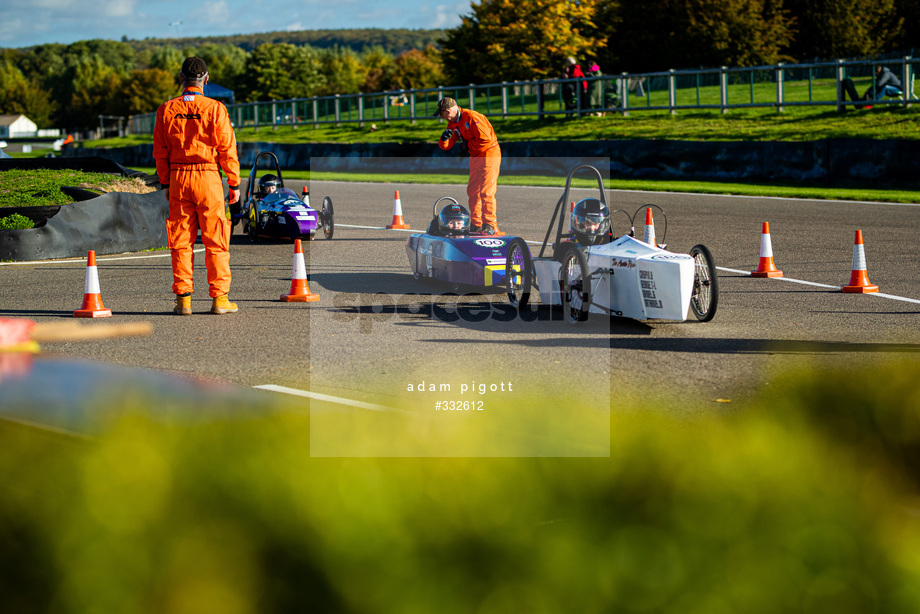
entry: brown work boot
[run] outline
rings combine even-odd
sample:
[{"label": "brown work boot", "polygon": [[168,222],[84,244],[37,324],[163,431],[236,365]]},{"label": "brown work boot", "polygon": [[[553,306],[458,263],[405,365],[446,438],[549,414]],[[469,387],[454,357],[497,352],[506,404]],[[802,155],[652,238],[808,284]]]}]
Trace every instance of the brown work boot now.
[{"label": "brown work boot", "polygon": [[191,293],[185,293],[176,295],[174,314],[181,315],[192,315],[191,302]]},{"label": "brown work boot", "polygon": [[212,306],[210,312],[213,314],[219,314],[234,313],[238,311],[238,306],[234,303],[230,302],[227,293],[213,298]]}]

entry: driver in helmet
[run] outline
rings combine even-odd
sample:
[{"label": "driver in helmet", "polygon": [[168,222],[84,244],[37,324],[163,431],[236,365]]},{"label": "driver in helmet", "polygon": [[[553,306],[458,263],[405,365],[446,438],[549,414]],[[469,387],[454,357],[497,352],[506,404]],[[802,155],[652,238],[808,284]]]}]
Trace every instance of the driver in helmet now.
[{"label": "driver in helmet", "polygon": [[277,191],[278,188],[281,187],[281,183],[278,177],[273,174],[264,174],[259,180],[259,187],[262,198]]},{"label": "driver in helmet", "polygon": [[458,204],[451,204],[444,207],[441,211],[438,217],[438,227],[442,236],[460,236],[469,234],[470,224],[470,216],[466,208]]},{"label": "driver in helmet", "polygon": [[578,243],[586,246],[606,243],[611,240],[609,210],[606,204],[595,198],[587,198],[577,203],[571,212],[571,225],[575,238]]}]

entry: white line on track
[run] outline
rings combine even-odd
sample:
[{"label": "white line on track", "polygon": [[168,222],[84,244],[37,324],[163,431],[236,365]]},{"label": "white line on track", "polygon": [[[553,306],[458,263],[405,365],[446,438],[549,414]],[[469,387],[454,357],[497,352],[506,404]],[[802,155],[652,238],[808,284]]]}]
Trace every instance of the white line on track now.
[{"label": "white line on track", "polygon": [[[69,260],[51,260],[15,262],[0,262],[0,266],[21,265],[67,265],[80,264],[85,266],[86,259],[84,256]],[[165,253],[149,254],[133,256],[101,257],[96,258],[97,263],[110,261],[129,260],[170,257],[171,253],[167,250]],[[193,253],[200,253],[206,250],[203,248],[193,249]]]},{"label": "white line on track", "polygon": [[[762,196],[735,194],[724,194],[691,192],[639,190],[604,186],[606,190],[610,192],[645,194],[675,195],[697,197],[719,197],[740,199],[793,200],[794,198],[786,196]],[[920,203],[898,203],[878,201],[868,201],[833,199],[802,198],[794,199],[816,203],[828,203],[863,204],[918,207]],[[498,188],[517,188],[538,189],[559,191],[564,188],[564,183],[560,186],[535,186],[499,184]],[[464,187],[464,184],[424,184],[403,182],[398,184],[390,184],[411,187]],[[572,190],[596,190],[596,187],[578,187],[573,186]],[[350,184],[355,182],[339,181],[321,181],[325,183]]]},{"label": "white line on track", "polygon": [[[829,285],[809,281],[783,277],[772,278],[777,281],[782,281],[830,289],[837,290],[841,290],[843,286],[835,285]],[[906,302],[920,304],[920,300],[916,299],[883,293],[867,293],[873,296]],[[717,270],[749,276],[751,271],[744,271],[720,267],[716,267]]]},{"label": "white line on track", "polygon": [[[423,231],[416,229],[390,229],[383,227],[362,226],[358,225],[337,224],[336,227],[342,227],[362,229],[387,230],[391,230],[414,233],[424,233]],[[526,243],[538,245],[542,245],[542,241],[537,241],[525,240]],[[490,235],[482,235],[482,238],[490,238]]]},{"label": "white line on track", "polygon": [[386,412],[395,412],[413,415],[412,412],[386,406],[374,404],[302,390],[276,385],[267,384],[254,386],[252,388],[296,396],[304,397],[336,404],[350,406],[373,411]]},{"label": "white line on track", "polygon": [[363,229],[385,230],[402,231],[400,232],[420,233],[424,231],[416,229],[389,229],[385,227],[364,226],[358,225],[339,224],[335,224],[335,227],[341,227]]},{"label": "white line on track", "polygon": [[[829,285],[803,280],[781,277],[783,278],[772,278],[777,280],[830,289],[840,290],[842,286]],[[870,293],[875,296],[900,301],[920,304],[920,300],[881,293]],[[388,229],[384,227],[359,226],[355,225],[345,225],[341,224],[338,226],[363,229],[390,230],[401,230],[404,232],[422,232],[418,230],[392,229]],[[749,276],[751,271],[744,271],[720,267],[715,267],[719,270]],[[534,241],[526,240],[526,243],[538,245],[542,245],[542,241]]]}]

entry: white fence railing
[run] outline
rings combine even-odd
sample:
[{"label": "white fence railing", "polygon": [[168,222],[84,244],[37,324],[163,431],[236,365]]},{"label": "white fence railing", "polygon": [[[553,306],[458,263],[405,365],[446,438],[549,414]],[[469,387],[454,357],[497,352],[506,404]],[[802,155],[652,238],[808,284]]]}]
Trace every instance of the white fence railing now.
[{"label": "white fence railing", "polygon": [[[902,84],[896,95],[874,100],[873,104],[910,106],[916,99],[913,88],[918,59],[906,57],[893,59],[818,62],[807,64],[780,64],[760,67],[681,70],[636,74],[623,73],[576,79],[541,80],[432,88],[244,103],[227,105],[236,128],[318,127],[323,124],[368,123],[432,119],[439,99],[446,96],[454,97],[461,106],[477,110],[491,117],[533,117],[617,114],[628,116],[630,112],[653,110],[675,113],[681,110],[717,109],[726,114],[731,109],[765,107],[782,112],[789,106],[828,106],[840,110],[865,103],[852,100],[846,92],[854,87],[861,97],[876,87],[876,65],[888,68]],[[129,117],[128,131],[137,134],[151,134],[155,113]]]}]

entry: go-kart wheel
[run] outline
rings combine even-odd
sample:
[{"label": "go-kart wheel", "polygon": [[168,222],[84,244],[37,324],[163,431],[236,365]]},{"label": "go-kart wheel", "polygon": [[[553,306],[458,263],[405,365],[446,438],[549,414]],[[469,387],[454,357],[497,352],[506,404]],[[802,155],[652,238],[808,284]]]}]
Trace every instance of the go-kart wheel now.
[{"label": "go-kart wheel", "polygon": [[566,253],[563,259],[561,274],[561,285],[563,309],[566,320],[573,325],[587,320],[590,301],[591,278],[585,256],[581,249],[572,246]]},{"label": "go-kart wheel", "polygon": [[231,223],[231,235],[233,230],[240,221],[241,217],[241,205],[239,199],[236,203],[230,204],[228,201],[227,208],[227,216]]},{"label": "go-kart wheel", "polygon": [[694,259],[694,281],[690,304],[692,312],[699,321],[705,322],[709,321],[714,317],[718,304],[718,284],[714,260],[709,250],[703,245],[695,245],[689,252]]},{"label": "go-kart wheel", "polygon": [[323,231],[326,239],[332,239],[334,231],[334,211],[331,199],[327,196],[323,201],[321,213],[321,217],[323,224]]},{"label": "go-kart wheel", "polygon": [[247,226],[247,230],[249,238],[252,243],[256,243],[258,240],[258,234],[257,230],[258,226],[257,219],[256,208],[250,204],[249,217]]},{"label": "go-kart wheel", "polygon": [[506,258],[505,273],[507,292],[510,303],[518,309],[523,309],[528,304],[532,282],[532,260],[530,251],[523,239],[515,237],[509,245]]}]

